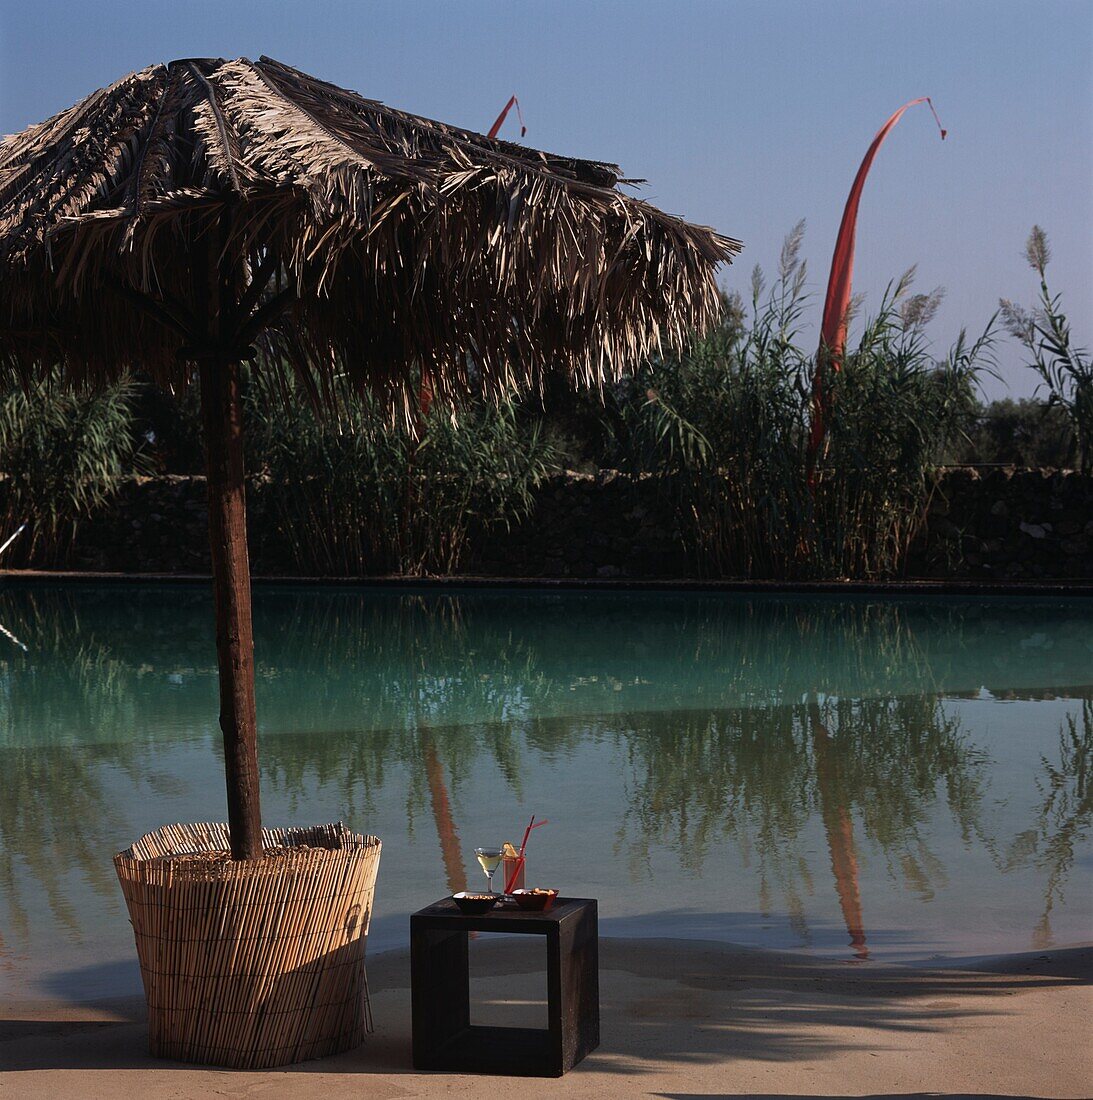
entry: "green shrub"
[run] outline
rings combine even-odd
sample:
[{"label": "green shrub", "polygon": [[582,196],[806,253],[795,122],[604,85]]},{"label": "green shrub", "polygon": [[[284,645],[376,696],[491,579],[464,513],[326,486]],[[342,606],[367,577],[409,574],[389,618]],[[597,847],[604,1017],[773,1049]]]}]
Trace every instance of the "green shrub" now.
[{"label": "green shrub", "polygon": [[959,463],[1009,464],[1026,467],[1059,467],[1067,465],[1073,454],[1073,429],[1069,417],[1059,405],[1030,398],[1015,399],[1006,398],[993,401],[978,412],[968,438],[955,448],[951,461]]}]

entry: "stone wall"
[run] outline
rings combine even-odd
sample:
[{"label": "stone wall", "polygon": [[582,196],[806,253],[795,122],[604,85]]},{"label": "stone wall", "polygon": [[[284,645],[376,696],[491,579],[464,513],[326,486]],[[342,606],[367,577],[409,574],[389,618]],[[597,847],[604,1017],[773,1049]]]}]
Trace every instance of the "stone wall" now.
[{"label": "stone wall", "polygon": [[204,477],[171,476],[135,479],[124,484],[111,508],[94,520],[81,525],[65,568],[127,572],[206,573],[210,570],[206,489]]},{"label": "stone wall", "polygon": [[[1093,578],[1093,477],[1052,470],[962,469],[946,472],[938,485],[923,534],[910,552],[906,577],[1016,581]],[[543,483],[529,519],[477,543],[468,571],[493,576],[601,578],[680,578],[695,575],[666,492],[655,476],[634,477],[608,471],[594,475],[559,473]],[[70,569],[133,572],[208,572],[204,481],[200,478],[165,477],[127,482],[109,512],[81,527],[75,546],[63,566]],[[284,559],[271,532],[256,529],[257,508],[251,512],[252,555],[256,574],[284,572],[273,563]],[[10,556],[5,565],[29,564]]]},{"label": "stone wall", "polygon": [[654,475],[631,476],[605,470],[597,475],[569,473],[552,476],[540,487],[532,514],[508,531],[497,532],[484,541],[473,565],[474,571],[500,577],[653,578],[688,576],[685,549],[672,507]]},{"label": "stone wall", "polygon": [[[1093,579],[1093,478],[1065,471],[961,468],[944,472],[931,503],[926,523],[907,560],[907,578],[994,580]],[[534,513],[511,532],[495,536],[482,554],[477,570],[495,575],[559,577],[684,577],[696,575],[695,562],[689,558],[672,509],[654,477],[636,478],[607,471],[598,475],[565,474],[551,479],[541,490]]]},{"label": "stone wall", "polygon": [[996,580],[1093,579],[1093,478],[1064,470],[967,469],[949,470],[941,480],[932,502],[926,527],[908,562],[908,575]]}]

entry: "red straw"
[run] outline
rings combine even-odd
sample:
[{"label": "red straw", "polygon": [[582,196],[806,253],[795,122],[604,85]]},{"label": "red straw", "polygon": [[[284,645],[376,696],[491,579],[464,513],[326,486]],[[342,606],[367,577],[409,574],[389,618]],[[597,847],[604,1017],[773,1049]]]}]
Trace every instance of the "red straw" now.
[{"label": "red straw", "polygon": [[503,892],[510,894],[520,870],[525,865],[525,851],[527,842],[533,829],[550,823],[546,819],[536,824],[534,815],[532,815],[524,835],[519,851],[518,859],[514,863],[513,870]]},{"label": "red straw", "polygon": [[522,857],[526,848],[526,844],[531,831],[535,828],[541,827],[549,823],[549,821],[545,819],[535,824],[534,814],[525,833],[525,834],[520,851]]},{"label": "red straw", "polygon": [[527,827],[519,850],[521,855],[523,855],[531,831],[534,826],[535,817],[533,814]]}]

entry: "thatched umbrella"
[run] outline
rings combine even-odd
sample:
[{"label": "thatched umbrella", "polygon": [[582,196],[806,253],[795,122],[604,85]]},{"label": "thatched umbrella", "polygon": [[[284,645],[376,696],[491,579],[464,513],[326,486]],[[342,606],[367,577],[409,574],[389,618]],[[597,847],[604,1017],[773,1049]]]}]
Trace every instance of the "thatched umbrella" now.
[{"label": "thatched umbrella", "polygon": [[488,389],[534,384],[542,371],[563,369],[579,380],[601,384],[663,342],[677,345],[719,313],[717,271],[740,247],[736,241],[677,219],[622,193],[616,166],[534,151],[392,109],[264,57],[259,60],[184,59],[136,72],[0,144],[0,365],[27,382],[59,369],[71,385],[92,385],[138,367],[172,389],[187,385],[196,364],[203,410],[231,850],[237,860],[261,855],[249,570],[246,539],[239,364],[254,359],[258,370],[292,371],[318,403],[328,398],[330,378],[343,372],[361,386],[388,388],[396,401],[412,400],[412,371],[425,373],[437,393],[459,391],[472,373]]}]

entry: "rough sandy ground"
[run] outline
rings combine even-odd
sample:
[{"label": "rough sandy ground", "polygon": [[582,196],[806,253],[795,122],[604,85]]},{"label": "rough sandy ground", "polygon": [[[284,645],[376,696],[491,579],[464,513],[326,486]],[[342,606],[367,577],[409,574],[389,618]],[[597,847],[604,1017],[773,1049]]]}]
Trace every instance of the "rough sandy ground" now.
[{"label": "rough sandy ground", "polygon": [[[562,1080],[513,1080],[414,1074],[409,1061],[408,960],[403,952],[377,956],[368,965],[378,1032],[357,1051],[277,1072],[228,1072],[154,1061],[146,1057],[142,1002],[134,999],[95,1006],[12,1004],[0,1006],[0,1096],[16,1098],[150,1098],[211,1096],[277,1098],[401,1097],[486,1095],[705,1098],[730,1097],[967,1095],[1081,1097],[1093,1094],[1093,989],[1093,949],[1077,949],[936,970],[816,961],[805,957],[675,941],[603,940],[601,950],[602,1047]],[[494,941],[474,946],[478,1021],[498,1023],[497,1012],[536,1016],[544,978],[533,972],[525,945]]]}]

